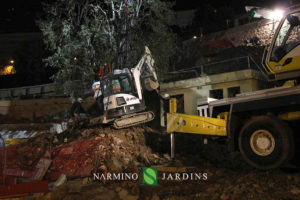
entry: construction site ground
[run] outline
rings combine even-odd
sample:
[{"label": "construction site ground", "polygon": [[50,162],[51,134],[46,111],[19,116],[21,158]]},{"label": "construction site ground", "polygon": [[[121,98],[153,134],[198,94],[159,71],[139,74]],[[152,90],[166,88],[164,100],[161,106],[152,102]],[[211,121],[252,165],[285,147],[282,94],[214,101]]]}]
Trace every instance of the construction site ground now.
[{"label": "construction site ground", "polygon": [[[45,132],[16,147],[12,146],[7,147],[7,168],[25,170],[32,170],[37,164],[41,158],[51,160],[51,164],[41,179],[49,181],[49,192],[30,193],[23,197],[13,198],[36,200],[40,199],[67,200],[87,199],[96,200],[121,199],[125,200],[144,199],[154,200],[167,199],[213,199],[217,200],[246,199],[268,199],[295,200],[300,199],[300,170],[296,168],[282,168],[271,170],[261,170],[255,169],[246,164],[239,153],[228,153],[225,139],[219,138],[209,139],[207,144],[203,144],[203,136],[187,134],[175,134],[176,147],[175,160],[171,163],[170,152],[170,136],[162,129],[156,130],[144,125],[118,130],[108,127],[97,127],[68,131],[58,134]],[[139,180],[94,180],[93,173],[100,169],[104,169],[108,172],[129,173],[136,173],[140,175]],[[162,172],[174,173],[183,171],[188,173],[199,172],[207,174],[207,179],[195,180],[162,180]],[[151,186],[143,184],[141,167],[150,167],[158,169],[158,186]],[[58,187],[57,184],[62,175],[66,177]],[[27,182],[26,177],[18,178],[18,182]]]}]

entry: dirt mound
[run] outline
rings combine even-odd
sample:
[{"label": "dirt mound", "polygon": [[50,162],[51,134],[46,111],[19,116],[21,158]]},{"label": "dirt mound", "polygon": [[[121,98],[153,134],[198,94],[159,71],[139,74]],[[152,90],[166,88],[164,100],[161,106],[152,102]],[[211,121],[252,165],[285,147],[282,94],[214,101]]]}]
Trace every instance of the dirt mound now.
[{"label": "dirt mound", "polygon": [[137,166],[146,166],[155,165],[168,162],[167,156],[162,157],[157,153],[153,153],[151,149],[147,146],[145,138],[145,132],[155,132],[147,127],[134,127],[120,130],[116,130],[108,127],[106,128],[99,128],[75,130],[71,132],[67,131],[60,134],[46,134],[30,139],[28,142],[7,147],[6,169],[17,170],[34,170],[36,165],[40,159],[49,159],[53,162],[44,177],[49,180],[56,180],[61,174],[65,174],[68,178],[83,177],[88,177],[101,168],[114,172],[123,171],[129,168],[137,168]]},{"label": "dirt mound", "polygon": [[[24,199],[36,200],[43,199],[49,200],[88,199],[98,200],[103,199],[107,200],[148,199],[220,199],[224,200],[235,199],[290,199],[295,200],[300,198],[300,172],[288,173],[280,169],[263,171],[254,169],[245,164],[238,154],[231,158],[224,140],[209,140],[207,145],[202,145],[203,136],[188,134],[176,134],[175,138],[176,146],[176,160],[183,166],[167,167],[161,164],[170,163],[169,155],[163,153],[169,152],[170,142],[169,135],[159,133],[145,126],[141,126],[118,130],[108,128],[99,128],[76,130],[72,132],[66,132],[56,135],[49,135],[36,137],[18,147],[17,155],[9,161],[9,167],[30,168],[29,163],[20,162],[22,155],[28,154],[25,160],[29,162],[32,158],[32,163],[36,162],[38,156],[28,156],[32,147],[32,155],[41,155],[41,159],[46,157],[52,161],[43,179],[50,180],[50,187],[61,174],[67,175],[67,182],[46,193],[38,193]],[[139,179],[135,181],[114,180],[112,181],[94,180],[91,173],[101,171],[103,174],[103,168],[105,172],[127,173],[126,172],[139,174]],[[142,185],[142,171],[139,167],[151,166],[158,169],[158,187]],[[176,172],[181,173],[203,173],[207,174],[207,180],[197,180],[179,181],[171,179],[163,180],[163,173],[172,174],[174,179]],[[17,146],[10,146],[7,150],[15,148]]]}]

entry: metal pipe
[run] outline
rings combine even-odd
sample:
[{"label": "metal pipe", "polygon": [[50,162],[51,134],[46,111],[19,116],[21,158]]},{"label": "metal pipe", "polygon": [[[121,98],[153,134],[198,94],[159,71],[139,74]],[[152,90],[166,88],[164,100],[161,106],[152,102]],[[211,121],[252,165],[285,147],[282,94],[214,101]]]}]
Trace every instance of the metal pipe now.
[{"label": "metal pipe", "polygon": [[247,61],[249,70],[251,68],[250,65],[250,59],[248,55],[247,57]]},{"label": "metal pipe", "polygon": [[170,134],[171,144],[171,159],[174,160],[175,154],[175,137],[174,133],[172,133]]}]

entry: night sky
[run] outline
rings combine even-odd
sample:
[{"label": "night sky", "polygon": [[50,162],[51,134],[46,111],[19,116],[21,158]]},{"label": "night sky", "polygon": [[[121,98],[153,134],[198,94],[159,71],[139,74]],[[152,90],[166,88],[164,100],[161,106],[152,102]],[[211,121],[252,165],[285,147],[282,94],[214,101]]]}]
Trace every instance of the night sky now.
[{"label": "night sky", "polygon": [[[35,32],[39,31],[39,30],[34,21],[41,15],[42,11],[41,0],[11,0],[5,2],[5,5],[1,5],[0,10],[0,33],[23,32]],[[175,3],[174,10],[182,10],[199,8],[207,4],[211,4],[215,9],[226,6],[234,8],[235,14],[240,14],[244,12],[245,5],[258,5],[262,6],[264,5],[269,6],[277,4],[283,4],[279,2],[287,2],[291,0],[270,0],[266,1],[258,0],[229,0],[220,2],[219,0],[200,0],[202,1],[194,0],[165,0],[167,1],[171,1]]]},{"label": "night sky", "polygon": [[21,1],[15,0],[5,1],[5,5],[2,4],[0,8],[0,33],[21,32],[34,32],[39,31],[38,27],[35,25],[35,21],[36,17],[38,17],[41,12],[42,8],[41,7],[41,1],[35,0],[26,0]]},{"label": "night sky", "polygon": [[[16,60],[15,65],[17,71],[21,71],[27,67],[31,69],[39,69],[43,65],[42,60],[47,53],[44,49],[41,37],[40,31],[35,22],[43,14],[41,2],[54,2],[54,0],[10,0],[1,5],[0,10],[0,68],[7,65],[10,59]],[[176,25],[172,25],[172,30],[183,40],[188,39],[195,35],[211,33],[226,28],[226,19],[233,19],[239,16],[243,16],[246,14],[245,9],[246,5],[269,7],[276,5],[282,5],[282,2],[288,2],[291,0],[270,0],[266,1],[260,0],[228,0],[220,2],[219,0],[161,0],[163,1],[174,2],[173,10],[178,11],[185,10],[196,9],[194,20],[191,26],[186,28],[180,28]],[[15,82],[11,80],[7,80],[2,78],[11,78],[7,76],[0,78],[0,87],[16,87],[20,86],[46,83],[50,82],[49,75],[54,72],[49,72],[44,70],[43,73],[39,73],[40,76],[26,76],[21,73],[17,73],[17,76],[20,75],[19,80],[17,77]],[[30,77],[39,78],[39,80],[36,80]],[[28,80],[22,80],[27,77]],[[25,71],[26,73],[31,71]],[[44,72],[44,78],[42,75]]]}]

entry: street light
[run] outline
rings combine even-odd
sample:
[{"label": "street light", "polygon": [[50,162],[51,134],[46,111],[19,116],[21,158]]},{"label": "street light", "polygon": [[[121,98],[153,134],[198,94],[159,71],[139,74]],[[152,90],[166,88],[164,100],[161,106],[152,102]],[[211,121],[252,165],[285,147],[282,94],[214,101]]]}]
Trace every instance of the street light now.
[{"label": "street light", "polygon": [[12,60],[9,60],[10,65],[11,64],[14,64],[14,60],[10,59]]}]

